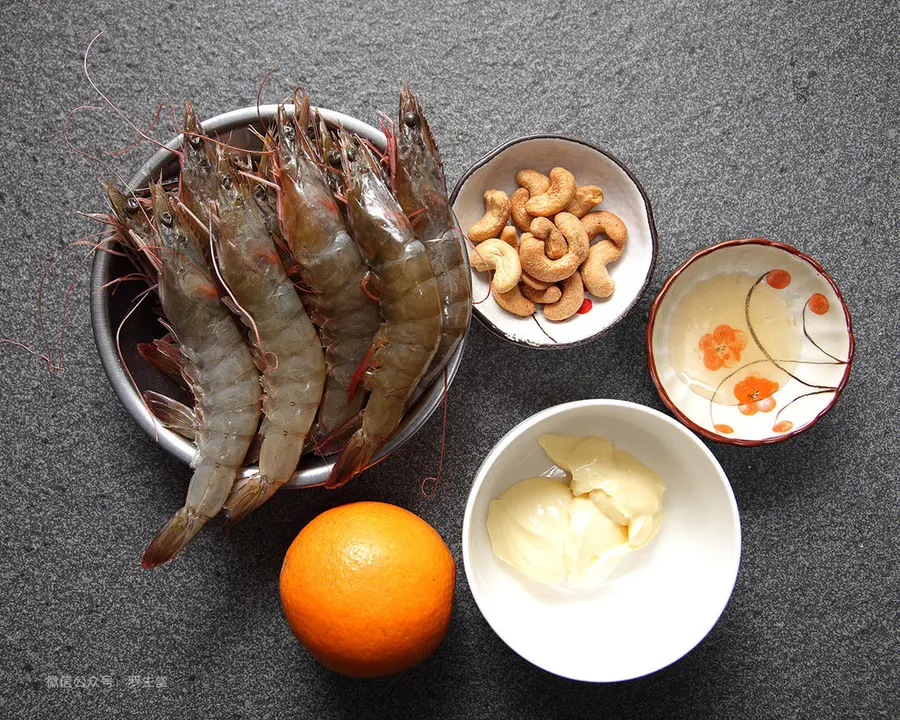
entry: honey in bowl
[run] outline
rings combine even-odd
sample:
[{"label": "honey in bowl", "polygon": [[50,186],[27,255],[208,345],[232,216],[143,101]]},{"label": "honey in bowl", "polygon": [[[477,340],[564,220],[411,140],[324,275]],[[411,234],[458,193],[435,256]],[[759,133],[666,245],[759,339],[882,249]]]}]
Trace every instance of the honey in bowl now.
[{"label": "honey in bowl", "polygon": [[[679,379],[700,397],[724,405],[737,405],[745,401],[741,385],[765,368],[766,382],[772,384],[772,391],[787,384],[796,367],[803,335],[779,285],[780,277],[773,274],[781,271],[774,271],[766,283],[758,276],[740,272],[720,274],[697,283],[684,294],[674,311],[668,334],[668,348],[673,367]],[[772,366],[768,359],[774,359],[779,367]]]}]

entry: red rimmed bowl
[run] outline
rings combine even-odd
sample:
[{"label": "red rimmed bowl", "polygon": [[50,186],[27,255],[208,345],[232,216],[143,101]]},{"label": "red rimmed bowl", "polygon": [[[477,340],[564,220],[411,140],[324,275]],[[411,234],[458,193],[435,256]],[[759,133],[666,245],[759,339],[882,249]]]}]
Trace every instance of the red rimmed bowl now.
[{"label": "red rimmed bowl", "polygon": [[848,379],[855,349],[850,313],[836,283],[818,263],[794,247],[760,238],[727,241],[697,252],[670,275],[651,306],[646,337],[649,370],[662,400],[682,423],[709,439],[749,447],[780,442],[809,428],[835,405]]}]

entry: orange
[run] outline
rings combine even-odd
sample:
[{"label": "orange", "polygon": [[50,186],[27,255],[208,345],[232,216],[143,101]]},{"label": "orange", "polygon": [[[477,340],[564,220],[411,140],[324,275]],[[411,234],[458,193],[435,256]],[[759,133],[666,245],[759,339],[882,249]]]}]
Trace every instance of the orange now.
[{"label": "orange", "polygon": [[336,507],[317,516],[299,533],[287,551],[279,580],[283,610],[292,631],[314,657],[331,670],[354,677],[375,677],[401,672],[426,658],[436,649],[446,632],[451,612],[456,572],[454,559],[440,535],[421,518],[397,506],[376,502],[361,502]]}]

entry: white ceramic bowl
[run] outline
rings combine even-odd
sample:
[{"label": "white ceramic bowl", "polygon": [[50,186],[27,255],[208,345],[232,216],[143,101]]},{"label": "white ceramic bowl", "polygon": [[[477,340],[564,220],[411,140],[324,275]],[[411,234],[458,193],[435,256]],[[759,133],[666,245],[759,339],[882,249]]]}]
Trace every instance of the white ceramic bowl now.
[{"label": "white ceramic bowl", "polygon": [[484,210],[483,192],[490,189],[499,189],[511,195],[516,189],[515,175],[519,169],[532,168],[547,174],[553,167],[562,166],[571,171],[579,185],[594,184],[604,189],[604,200],[596,209],[612,211],[622,219],[628,229],[628,239],[622,257],[608,268],[617,288],[611,297],[602,299],[586,294],[593,301],[591,310],[560,323],[547,321],[540,311],[527,318],[517,317],[500,308],[489,293],[489,277],[487,273],[472,272],[475,315],[491,330],[507,340],[529,347],[568,347],[592,340],[607,330],[629,311],[643,292],[652,274],[656,256],[657,236],[650,203],[642,186],[627,167],[605,150],[582,141],[562,136],[540,135],[516,139],[499,147],[474,164],[458,181],[451,197],[453,209],[464,232],[482,217]]},{"label": "white ceramic bowl", "polygon": [[[724,610],[737,578],[741,544],[739,516],[730,484],[714,456],[696,436],[668,416],[644,406],[617,400],[585,400],[552,407],[523,421],[500,440],[480,467],[468,498],[463,528],[463,553],[466,576],[479,608],[498,636],[526,660],[554,674],[581,681],[610,682],[636,678],[663,668],[681,658],[704,638]],[[648,546],[627,556],[600,589],[576,591],[551,587],[533,581],[494,556],[485,524],[489,503],[514,482],[546,472],[554,466],[538,444],[538,437],[547,432],[577,436],[602,435],[658,473],[667,487],[663,497],[665,518],[660,532]]]},{"label": "white ceramic bowl", "polygon": [[[712,440],[743,446],[753,446],[780,442],[809,428],[835,405],[849,378],[854,352],[851,317],[837,285],[817,262],[791,246],[759,238],[727,241],[704,249],[692,256],[668,278],[652,304],[646,335],[648,362],[651,375],[664,402],[683,423]],[[679,306],[700,283],[741,272],[748,292],[702,304],[703,310],[695,315],[691,330],[685,333],[676,318]],[[715,358],[715,343],[700,344],[723,325],[742,335],[736,345],[723,335],[719,344],[727,363],[707,373],[709,386],[719,383],[715,402],[693,390],[683,379],[685,363],[693,362],[697,368],[708,351],[713,367],[722,361]],[[788,337],[789,353],[774,343],[780,337]],[[775,312],[769,313],[765,296],[776,301]],[[749,323],[747,319],[747,307],[752,309]]]}]

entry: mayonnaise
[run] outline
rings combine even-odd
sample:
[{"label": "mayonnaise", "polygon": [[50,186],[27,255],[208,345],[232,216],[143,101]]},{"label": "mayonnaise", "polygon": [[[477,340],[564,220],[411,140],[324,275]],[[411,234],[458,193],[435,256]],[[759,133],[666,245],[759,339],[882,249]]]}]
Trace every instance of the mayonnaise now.
[{"label": "mayonnaise", "polygon": [[629,544],[635,549],[643,547],[654,537],[662,522],[662,494],[665,489],[658,475],[631,455],[615,447],[607,440],[597,437],[575,438],[548,434],[540,437],[539,442],[552,461],[565,471],[570,479],[572,493],[577,496],[588,495],[604,514],[620,525],[627,527]]},{"label": "mayonnaise", "polygon": [[570,524],[567,547],[567,585],[576,588],[588,588],[595,587],[608,577],[628,551],[626,530],[611,520],[599,510],[597,506],[587,498],[573,497],[570,507]]},{"label": "mayonnaise", "polygon": [[662,522],[662,483],[656,474],[633,457],[599,437],[576,438],[546,434],[538,440],[552,461],[567,473],[569,485],[549,477],[530,478],[514,484],[489,505],[487,527],[494,554],[536,581],[551,585],[565,584],[574,588],[597,587],[608,577],[626,554],[647,544],[657,532]]},{"label": "mayonnaise", "polygon": [[565,580],[566,535],[570,524],[569,512],[572,496],[566,485],[545,476],[520,481],[509,488],[489,505],[487,527],[494,552],[500,559],[517,568],[536,581],[556,586]]}]

